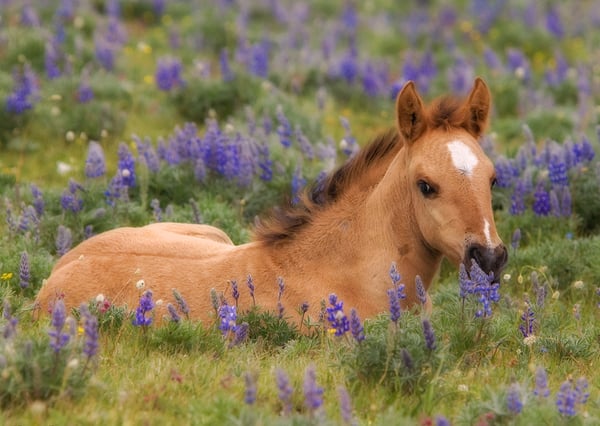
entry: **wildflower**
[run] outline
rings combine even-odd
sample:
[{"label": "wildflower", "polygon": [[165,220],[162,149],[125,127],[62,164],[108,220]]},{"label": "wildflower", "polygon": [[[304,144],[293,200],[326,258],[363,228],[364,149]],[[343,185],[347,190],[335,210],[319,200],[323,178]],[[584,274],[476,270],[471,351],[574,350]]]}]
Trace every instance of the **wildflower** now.
[{"label": "wildflower", "polygon": [[62,209],[66,212],[79,213],[83,208],[83,199],[80,198],[77,193],[83,190],[83,187],[78,183],[70,178],[68,188],[63,191],[60,201]]},{"label": "wildflower", "polygon": [[249,324],[247,322],[243,322],[235,327],[234,331],[234,335],[232,340],[230,344],[230,347],[236,346],[244,342],[248,337]]},{"label": "wildflower", "polygon": [[222,81],[227,82],[232,81],[234,78],[233,72],[231,70],[227,53],[226,49],[222,49],[219,56],[219,61],[221,72]]},{"label": "wildflower", "polygon": [[236,307],[238,306],[238,301],[240,294],[239,295],[238,285],[236,280],[231,280],[230,282],[232,289],[232,297],[234,298]]},{"label": "wildflower", "polygon": [[526,309],[521,316],[521,323],[519,329],[522,334],[524,338],[526,338],[533,335],[535,330],[536,322],[535,318],[535,314],[528,302]]},{"label": "wildflower", "polygon": [[390,320],[395,323],[397,323],[400,317],[401,313],[401,309],[398,297],[398,292],[394,289],[388,289],[387,294],[388,292],[390,311]]},{"label": "wildflower", "polygon": [[253,301],[253,305],[256,305],[255,298],[254,294],[255,288],[252,276],[249,273],[247,277],[247,283],[246,281],[250,294],[250,295]]},{"label": "wildflower", "polygon": [[39,187],[34,184],[30,185],[31,192],[33,199],[33,206],[35,210],[37,217],[41,217],[43,215],[45,208],[45,204],[42,193]]},{"label": "wildflower", "polygon": [[281,300],[285,288],[285,284],[283,279],[282,277],[278,277],[277,282],[278,280],[278,289],[279,287],[278,296],[278,301],[277,305],[278,309],[278,316],[279,318],[283,318],[283,316],[284,308]]},{"label": "wildflower", "polygon": [[278,104],[276,112],[276,117],[280,125],[277,128],[277,133],[280,139],[280,143],[285,147],[288,148],[291,146],[292,128],[280,105]]},{"label": "wildflower", "polygon": [[94,93],[86,75],[83,75],[80,82],[79,86],[77,90],[77,96],[76,94],[77,100],[81,103],[87,103],[94,99]]},{"label": "wildflower", "polygon": [[51,323],[51,327],[47,334],[51,337],[50,346],[57,355],[63,347],[70,341],[70,334],[62,332],[66,322],[66,308],[62,299],[58,299],[54,304],[52,310]]},{"label": "wildflower", "polygon": [[290,414],[292,406],[291,401],[293,390],[288,376],[284,370],[278,367],[275,371],[277,390],[278,388],[278,396],[283,406],[283,414],[286,415]]},{"label": "wildflower", "polygon": [[306,368],[305,377],[303,386],[304,394],[304,401],[305,405],[312,415],[322,406],[323,402],[323,388],[319,386],[316,381],[316,375],[315,366],[312,364]]},{"label": "wildflower", "polygon": [[56,249],[59,256],[63,256],[67,252],[70,250],[72,243],[72,234],[70,229],[62,225],[59,225],[55,242]]},{"label": "wildflower", "polygon": [[257,394],[257,387],[256,378],[252,373],[247,372],[244,376],[245,384],[245,393],[244,402],[249,405],[253,405],[255,403]]},{"label": "wildflower", "polygon": [[578,303],[577,303],[573,305],[573,315],[575,319],[575,320],[579,321],[581,318],[581,305]]},{"label": "wildflower", "polygon": [[360,343],[365,339],[364,328],[357,313],[356,309],[352,308],[350,312],[350,318],[349,325],[351,333],[355,340]]},{"label": "wildflower", "polygon": [[219,314],[220,322],[219,329],[222,331],[223,335],[227,335],[230,332],[235,332],[237,318],[236,307],[224,304],[219,309]]},{"label": "wildflower", "polygon": [[62,74],[57,64],[59,57],[59,46],[55,43],[50,42],[46,44],[45,51],[45,65],[46,75],[49,80],[52,80],[57,78]]},{"label": "wildflower", "polygon": [[439,415],[440,416],[436,416],[435,426],[451,426],[451,424],[449,420],[443,416]]},{"label": "wildflower", "polygon": [[435,336],[433,329],[429,320],[425,319],[422,322],[423,331],[426,345],[426,347],[429,351],[433,351],[436,347]]},{"label": "wildflower", "polygon": [[537,186],[534,196],[533,209],[534,213],[538,216],[548,216],[551,210],[550,198],[550,194],[545,190],[542,181]]},{"label": "wildflower", "polygon": [[558,39],[563,39],[565,32],[563,26],[558,8],[556,6],[552,7],[552,5],[548,10],[546,17],[546,28],[548,32]]},{"label": "wildflower", "polygon": [[2,335],[5,340],[9,339],[16,334],[16,326],[18,322],[17,318],[11,315],[11,306],[8,299],[4,299],[3,306],[3,318],[7,321],[3,328]]},{"label": "wildflower", "polygon": [[578,395],[572,387],[571,382],[567,380],[561,385],[556,397],[556,405],[559,413],[565,416],[571,417],[576,415],[576,407],[577,399]]},{"label": "wildflower", "polygon": [[506,398],[506,402],[508,410],[513,414],[519,414],[522,410],[523,406],[523,402],[522,402],[518,384],[514,383],[509,387]]},{"label": "wildflower", "polygon": [[14,87],[13,91],[6,99],[6,109],[9,113],[13,113],[19,115],[28,110],[33,108],[34,102],[38,100],[39,96],[39,91],[37,82],[37,78],[29,64],[25,64],[22,72],[16,71],[13,73]]},{"label": "wildflower", "polygon": [[535,396],[547,398],[550,395],[550,391],[548,387],[547,374],[544,368],[539,365],[536,370],[535,379],[535,388],[533,392]]},{"label": "wildflower", "polygon": [[175,307],[172,303],[168,303],[167,307],[168,313],[169,311],[170,318],[172,322],[179,323],[181,319]]},{"label": "wildflower", "polygon": [[588,390],[589,385],[587,379],[584,377],[580,377],[577,381],[575,385],[576,402],[579,404],[585,404],[589,398],[590,394]]},{"label": "wildflower", "polygon": [[98,321],[96,317],[91,314],[86,304],[82,304],[80,308],[80,312],[82,316],[84,323],[84,329],[85,339],[82,351],[88,360],[95,356],[98,350]]},{"label": "wildflower", "polygon": [[292,203],[297,204],[300,200],[300,195],[303,189],[306,185],[306,180],[303,176],[301,166],[298,164],[292,177],[291,187],[292,197]]},{"label": "wildflower", "polygon": [[352,412],[352,408],[350,396],[346,388],[342,386],[338,386],[338,392],[340,404],[340,411],[341,417],[345,425],[350,425],[354,423]]},{"label": "wildflower", "polygon": [[118,163],[117,167],[121,178],[121,184],[127,187],[132,188],[136,186],[135,160],[131,152],[125,143],[121,142],[119,146],[118,151]]},{"label": "wildflower", "polygon": [[20,262],[19,270],[20,286],[23,289],[28,288],[30,279],[30,266],[28,253],[24,251],[21,255]]},{"label": "wildflower", "polygon": [[160,201],[157,199],[152,199],[150,203],[150,207],[151,206],[153,210],[153,214],[156,222],[161,222],[162,220],[162,210],[160,207]]},{"label": "wildflower", "polygon": [[459,267],[460,297],[464,299],[470,295],[474,295],[478,296],[478,301],[482,304],[482,308],[477,311],[475,317],[488,317],[492,315],[491,302],[498,302],[500,298],[499,290],[499,283],[493,283],[493,273],[487,274],[482,270],[476,262],[472,259],[472,264],[470,269],[470,273],[467,273],[466,268],[462,263]]},{"label": "wildflower", "polygon": [[521,232],[520,228],[516,228],[512,235],[511,243],[511,247],[516,251],[518,249],[521,239]]},{"label": "wildflower", "polygon": [[415,285],[417,297],[421,304],[425,305],[427,301],[427,293],[423,284],[421,277],[418,275],[416,275],[415,280]]},{"label": "wildflower", "polygon": [[139,304],[136,310],[135,316],[132,322],[134,326],[139,326],[146,327],[152,324],[153,318],[152,316],[145,316],[153,310],[155,305],[152,299],[153,294],[151,290],[147,290],[141,295],[140,299]]},{"label": "wildflower", "polygon": [[401,278],[401,276],[397,269],[397,266],[395,262],[392,262],[392,263],[390,267],[389,275],[392,281],[393,286],[395,287],[399,285]]},{"label": "wildflower", "polygon": [[333,330],[335,330],[335,336],[341,336],[349,330],[350,326],[347,316],[343,313],[343,302],[338,300],[336,294],[330,294],[329,298],[329,302],[331,306],[327,308],[327,318]]},{"label": "wildflower", "polygon": [[185,84],[182,78],[182,65],[180,60],[175,58],[160,58],[159,57],[155,74],[155,80],[159,89],[165,91],[169,91],[175,88],[181,87]]},{"label": "wildflower", "polygon": [[211,288],[210,292],[210,296],[211,304],[216,313],[218,314],[219,309],[220,305],[219,297],[217,292],[215,288]]},{"label": "wildflower", "polygon": [[567,173],[567,166],[564,160],[559,158],[558,155],[552,155],[549,162],[548,167],[549,174],[548,177],[550,181],[553,185],[564,187],[569,185]]},{"label": "wildflower", "polygon": [[88,178],[97,178],[105,175],[106,171],[106,165],[104,152],[102,146],[98,142],[94,141],[90,141],[88,148],[87,157],[85,165],[85,176]]},{"label": "wildflower", "polygon": [[185,318],[189,318],[189,307],[183,297],[176,289],[172,289],[172,292],[180,311],[187,317]]}]

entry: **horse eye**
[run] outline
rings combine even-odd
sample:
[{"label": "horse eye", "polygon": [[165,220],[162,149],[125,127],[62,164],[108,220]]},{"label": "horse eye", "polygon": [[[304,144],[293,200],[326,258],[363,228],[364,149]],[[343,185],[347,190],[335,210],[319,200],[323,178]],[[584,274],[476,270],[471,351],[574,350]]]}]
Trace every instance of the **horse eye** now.
[{"label": "horse eye", "polygon": [[419,180],[417,184],[422,194],[426,197],[428,197],[432,195],[436,192],[434,188],[429,184],[423,180]]},{"label": "horse eye", "polygon": [[494,178],[491,183],[491,188],[493,189],[497,184],[497,180],[498,179]]}]

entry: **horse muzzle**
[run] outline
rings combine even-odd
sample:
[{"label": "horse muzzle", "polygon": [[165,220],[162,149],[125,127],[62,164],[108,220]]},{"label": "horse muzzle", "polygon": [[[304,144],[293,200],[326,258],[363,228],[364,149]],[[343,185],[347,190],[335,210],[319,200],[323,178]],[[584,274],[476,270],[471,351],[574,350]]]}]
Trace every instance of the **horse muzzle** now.
[{"label": "horse muzzle", "polygon": [[500,274],[507,262],[508,258],[508,253],[506,247],[502,244],[492,248],[475,243],[472,243],[466,249],[464,258],[467,269],[470,267],[471,259],[475,260],[475,261],[484,272],[488,273],[493,272],[494,278],[494,282],[499,282],[500,278]]}]

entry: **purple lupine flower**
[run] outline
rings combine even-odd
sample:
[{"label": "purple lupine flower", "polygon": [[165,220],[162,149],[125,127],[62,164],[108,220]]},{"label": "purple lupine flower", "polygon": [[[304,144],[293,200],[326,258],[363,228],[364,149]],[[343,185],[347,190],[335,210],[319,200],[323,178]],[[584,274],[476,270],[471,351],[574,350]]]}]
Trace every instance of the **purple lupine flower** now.
[{"label": "purple lupine flower", "polygon": [[388,289],[387,291],[389,299],[390,319],[392,322],[397,323],[401,315],[401,310],[400,303],[398,297],[398,292],[394,289]]},{"label": "purple lupine flower", "polygon": [[111,72],[114,68],[115,64],[116,46],[112,43],[100,36],[96,36],[95,39],[95,56],[98,63],[106,70]]},{"label": "purple lupine flower", "polygon": [[27,27],[40,27],[40,21],[37,13],[34,7],[27,1],[23,6],[20,17],[20,24]]},{"label": "purple lupine flower", "polygon": [[292,127],[284,113],[282,107],[278,106],[276,110],[276,117],[279,124],[277,128],[277,133],[280,139],[280,142],[284,147],[289,148],[291,145],[291,138],[293,134]]},{"label": "purple lupine flower", "polygon": [[559,201],[557,192],[555,188],[553,188],[549,191],[550,203],[550,210],[552,214],[556,217],[560,217],[561,213],[560,203]]},{"label": "purple lupine flower", "polygon": [[563,217],[570,217],[572,213],[572,202],[571,193],[569,188],[570,187],[566,186],[561,189],[560,212]]},{"label": "purple lupine flower", "polygon": [[42,193],[39,187],[34,184],[30,185],[31,192],[33,199],[33,206],[35,210],[36,214],[38,218],[42,216],[45,210],[45,204]]},{"label": "purple lupine flower", "polygon": [[590,395],[588,388],[589,386],[587,379],[584,377],[580,377],[575,384],[576,403],[579,404],[585,404],[587,401]]},{"label": "purple lupine flower", "polygon": [[230,282],[232,289],[232,297],[234,298],[236,307],[238,306],[238,302],[240,294],[238,289],[238,285],[236,280],[231,280]]},{"label": "purple lupine flower", "polygon": [[89,82],[89,78],[85,72],[81,78],[80,84],[79,84],[76,95],[78,102],[82,103],[87,103],[94,99],[94,93],[92,88]]},{"label": "purple lupine flower", "polygon": [[13,113],[19,115],[25,112],[25,111],[33,108],[34,102],[38,100],[39,96],[39,91],[36,76],[29,64],[25,64],[21,72],[17,70],[13,73],[14,87],[13,91],[6,99],[6,109],[9,113]]},{"label": "purple lupine flower", "polygon": [[221,73],[222,80],[225,82],[229,82],[234,79],[234,75],[229,64],[229,61],[227,51],[224,49],[222,49],[219,56],[219,61]]},{"label": "purple lupine flower", "polygon": [[4,299],[3,304],[3,317],[6,321],[6,322],[2,331],[2,335],[5,340],[9,339],[16,334],[16,326],[18,323],[18,319],[11,314],[11,307],[10,303],[8,299]]},{"label": "purple lupine flower", "polygon": [[351,399],[349,394],[346,388],[342,386],[338,386],[338,392],[340,404],[340,414],[343,421],[345,425],[350,425],[354,424],[354,419],[352,413],[352,408]]},{"label": "purple lupine flower", "polygon": [[293,175],[291,183],[292,201],[293,204],[297,204],[300,200],[300,196],[304,187],[306,186],[306,180],[303,176],[302,167],[298,164]]},{"label": "purple lupine flower", "polygon": [[509,412],[515,415],[521,413],[523,407],[523,403],[521,399],[520,391],[519,387],[517,383],[513,383],[509,388],[507,393],[506,400],[506,405]]},{"label": "purple lupine flower", "polygon": [[350,124],[347,118],[343,117],[340,117],[340,122],[345,131],[344,137],[340,143],[340,145],[344,154],[349,157],[353,155],[357,152],[359,148],[356,139],[353,135],[351,131]]},{"label": "purple lupine flower", "polygon": [[389,274],[391,280],[394,287],[395,288],[398,286],[401,280],[401,276],[397,269],[397,266],[395,262],[392,262],[392,263],[390,267]]},{"label": "purple lupine flower", "polygon": [[451,424],[449,420],[443,416],[439,415],[437,417],[436,415],[435,426],[451,426]]},{"label": "purple lupine flower", "polygon": [[360,343],[365,339],[364,328],[358,315],[356,309],[352,308],[350,312],[350,319],[349,324],[351,333],[355,340]]},{"label": "purple lupine flower", "polygon": [[552,35],[558,39],[562,39],[564,37],[565,33],[562,23],[559,10],[557,6],[551,6],[548,10],[546,16],[546,28]]},{"label": "purple lupine flower", "polygon": [[128,191],[128,186],[124,184],[124,180],[121,172],[117,171],[116,175],[112,178],[105,193],[106,201],[108,205],[115,206],[117,201],[127,202],[129,198]]},{"label": "purple lupine flower", "polygon": [[270,45],[269,41],[265,39],[259,43],[253,45],[250,50],[248,69],[250,73],[258,77],[267,78],[269,73],[269,55]]},{"label": "purple lupine flower", "polygon": [[51,339],[50,341],[50,345],[54,352],[54,353],[58,354],[61,350],[70,340],[70,334],[63,332],[66,320],[66,308],[63,299],[57,299],[52,309],[51,323],[51,327],[48,332]]},{"label": "purple lupine flower", "polygon": [[85,166],[85,174],[87,178],[97,178],[105,175],[106,171],[106,165],[104,152],[102,146],[98,142],[94,141],[90,141]]},{"label": "purple lupine flower", "polygon": [[547,374],[545,370],[542,366],[538,366],[536,370],[535,379],[535,387],[533,392],[536,396],[545,398],[550,395],[550,391],[548,387]]},{"label": "purple lupine flower", "polygon": [[538,216],[548,216],[551,210],[550,200],[550,196],[548,192],[544,188],[543,182],[539,182],[537,186],[534,196],[533,209],[534,213]]},{"label": "purple lupine flower", "polygon": [[511,215],[520,215],[524,213],[526,209],[525,203],[526,189],[526,183],[522,179],[518,179],[516,183],[513,192],[511,196],[511,205],[509,211]]},{"label": "purple lupine flower", "polygon": [[182,77],[182,65],[180,60],[176,58],[167,57],[165,58],[159,58],[157,64],[155,75],[155,79],[157,86],[160,90],[167,91],[184,86],[185,83]]},{"label": "purple lupine flower", "polygon": [[329,302],[331,306],[327,308],[327,318],[329,322],[332,329],[335,330],[335,336],[341,336],[345,334],[350,328],[350,324],[347,317],[343,311],[343,302],[338,300],[336,295],[332,293],[329,297]]},{"label": "purple lupine flower", "polygon": [[125,143],[121,142],[118,149],[118,172],[122,179],[121,184],[127,187],[132,188],[136,186],[135,160],[131,152]]},{"label": "purple lupine flower", "polygon": [[189,307],[187,303],[184,299],[182,295],[175,289],[172,289],[172,292],[175,299],[178,307],[181,312],[189,319],[189,311],[190,313]]},{"label": "purple lupine flower", "polygon": [[224,304],[220,306],[219,310],[219,314],[220,322],[219,328],[222,332],[224,336],[231,332],[234,333],[236,328],[237,315],[236,308],[237,307]]},{"label": "purple lupine flower", "polygon": [[516,228],[512,235],[511,242],[511,246],[515,252],[518,248],[521,240],[521,232],[520,228]]},{"label": "purple lupine flower", "polygon": [[57,234],[55,244],[58,256],[61,257],[69,251],[72,245],[72,233],[69,228],[62,225],[58,225]]},{"label": "purple lupine flower", "polygon": [[416,274],[415,279],[415,285],[417,297],[421,304],[425,305],[427,301],[427,293],[424,286],[423,282],[420,276]]},{"label": "purple lupine flower", "polygon": [[233,339],[231,341],[229,346],[232,347],[236,346],[244,342],[248,337],[249,325],[247,322],[243,322],[235,327]]},{"label": "purple lupine flower", "polygon": [[322,406],[323,402],[323,388],[319,386],[316,381],[316,372],[314,364],[311,364],[306,368],[304,381],[303,385],[304,397],[304,403],[306,407],[312,415]]},{"label": "purple lupine flower", "polygon": [[84,324],[83,328],[85,337],[84,343],[82,351],[88,360],[95,356],[97,354],[99,345],[98,342],[98,322],[97,317],[91,314],[86,304],[82,304],[79,311],[80,311]]},{"label": "purple lupine flower", "polygon": [[47,43],[45,49],[45,65],[46,75],[49,80],[53,80],[61,76],[61,72],[57,64],[59,58],[58,45],[53,43]]},{"label": "purple lupine flower", "polygon": [[401,356],[404,367],[409,371],[412,371],[414,368],[414,361],[410,353],[406,348],[402,348],[401,352]]},{"label": "purple lupine flower", "polygon": [[139,304],[136,310],[135,316],[132,321],[134,326],[138,326],[147,327],[151,325],[153,321],[153,315],[147,316],[147,314],[151,313],[155,306],[155,304],[152,298],[153,294],[151,290],[147,290],[140,296]]},{"label": "purple lupine flower", "polygon": [[548,176],[550,181],[553,185],[562,186],[568,186],[569,184],[567,173],[567,166],[564,160],[563,160],[557,155],[552,155],[549,162],[548,167],[549,174]]},{"label": "purple lupine flower", "polygon": [[150,205],[153,211],[153,215],[155,220],[155,222],[162,222],[162,210],[160,206],[160,201],[156,198],[151,200]]},{"label": "purple lupine flower", "polygon": [[476,262],[472,259],[472,265],[468,274],[466,268],[461,262],[459,269],[460,297],[464,299],[471,295],[478,296],[478,301],[482,304],[482,308],[477,311],[475,317],[488,317],[492,315],[491,302],[498,302],[500,298],[499,289],[499,284],[493,282],[493,273],[487,274],[482,270]]},{"label": "purple lupine flower", "polygon": [[291,412],[292,406],[291,398],[293,393],[293,389],[290,383],[289,378],[286,372],[282,368],[277,368],[275,371],[277,390],[278,388],[278,396],[282,404],[283,408],[283,414],[288,416]]},{"label": "purple lupine flower", "polygon": [[522,334],[524,338],[534,335],[536,325],[535,314],[528,303],[526,309],[521,316],[521,324],[519,325],[519,329]]},{"label": "purple lupine flower", "polygon": [[78,183],[71,178],[67,189],[63,191],[60,201],[62,209],[66,212],[71,212],[76,214],[80,212],[83,208],[83,199],[80,198],[77,193],[80,191],[83,191],[83,187]]},{"label": "purple lupine flower", "polygon": [[168,303],[167,308],[168,311],[170,316],[170,320],[175,323],[179,323],[181,320],[176,308],[172,303]]},{"label": "purple lupine flower", "polygon": [[277,279],[278,283],[278,300],[277,304],[278,310],[278,318],[283,318],[284,309],[282,301],[282,298],[285,287],[285,285],[284,281],[282,277],[278,277]]},{"label": "purple lupine flower", "polygon": [[556,405],[559,412],[562,416],[572,417],[576,415],[576,406],[578,394],[574,390],[570,381],[566,379],[561,385],[556,397]]},{"label": "purple lupine flower", "polygon": [[299,144],[304,157],[309,160],[314,159],[315,155],[313,147],[311,143],[301,130],[300,126],[296,126],[295,133],[295,137]]},{"label": "purple lupine flower", "polygon": [[244,375],[245,388],[244,401],[247,405],[252,405],[256,402],[257,392],[257,384],[255,375],[248,372],[247,371]]},{"label": "purple lupine flower", "polygon": [[426,345],[426,348],[430,351],[432,351],[436,349],[436,341],[434,332],[431,324],[429,320],[427,319],[423,319],[422,324],[424,337]]},{"label": "purple lupine flower", "polygon": [[29,287],[30,279],[30,267],[29,256],[25,250],[21,255],[20,261],[19,268],[20,288],[24,289]]},{"label": "purple lupine flower", "polygon": [[255,293],[255,288],[253,279],[251,275],[249,274],[248,274],[246,282],[247,286],[249,290],[250,295],[253,301],[253,305],[256,305],[254,291]]}]

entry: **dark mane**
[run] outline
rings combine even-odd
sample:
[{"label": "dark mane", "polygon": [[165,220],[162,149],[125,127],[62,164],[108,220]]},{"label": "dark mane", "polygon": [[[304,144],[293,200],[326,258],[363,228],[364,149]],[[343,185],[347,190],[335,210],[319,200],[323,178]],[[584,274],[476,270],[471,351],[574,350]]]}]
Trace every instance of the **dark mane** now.
[{"label": "dark mane", "polygon": [[275,208],[269,218],[257,220],[253,234],[254,240],[273,243],[287,239],[294,236],[298,230],[308,224],[315,213],[336,201],[347,189],[361,180],[372,167],[392,152],[396,152],[400,147],[400,139],[396,129],[391,129],[382,133],[336,170],[324,178],[316,181],[311,188],[305,190],[298,203]]},{"label": "dark mane", "polygon": [[465,118],[464,111],[461,107],[462,105],[462,99],[449,96],[445,96],[438,99],[433,102],[428,109],[428,115],[429,127],[433,129],[440,128],[447,130],[453,128],[464,127]]}]

